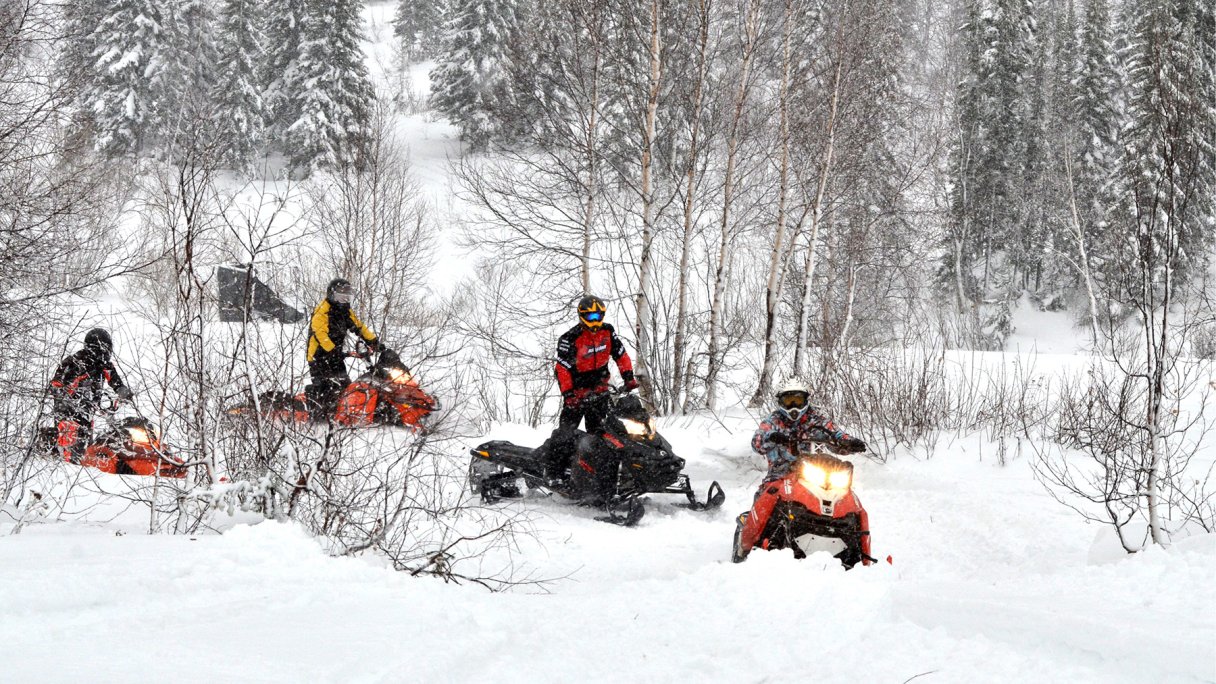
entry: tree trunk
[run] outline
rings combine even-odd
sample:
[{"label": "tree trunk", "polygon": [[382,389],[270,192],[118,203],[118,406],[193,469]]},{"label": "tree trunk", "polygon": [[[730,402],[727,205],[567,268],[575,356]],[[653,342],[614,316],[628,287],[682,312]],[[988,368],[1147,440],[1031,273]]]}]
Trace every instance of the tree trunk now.
[{"label": "tree trunk", "polygon": [[804,287],[800,313],[799,333],[795,351],[794,370],[796,376],[805,377],[809,322],[815,263],[815,247],[824,213],[824,198],[833,161],[835,128],[837,117],[843,62],[843,57],[838,55],[834,71],[832,92],[826,133],[827,137],[811,214],[811,232],[807,250]]},{"label": "tree trunk", "polygon": [[718,256],[711,301],[709,327],[708,364],[706,378],[706,403],[708,408],[713,408],[717,398],[716,384],[721,367],[721,318],[729,261],[729,250],[733,236],[730,221],[730,213],[734,196],[734,175],[740,135],[740,123],[750,90],[750,72],[754,57],[757,32],[758,17],[761,6],[760,0],[751,0],[744,21],[744,51],[739,86],[736,92],[727,147],[727,152]]},{"label": "tree trunk", "polygon": [[779,123],[781,147],[780,152],[779,189],[776,224],[776,233],[770,259],[766,291],[764,351],[759,383],[750,401],[752,407],[761,406],[771,392],[775,361],[776,314],[783,287],[785,258],[784,250],[787,216],[787,203],[789,180],[789,158],[790,136],[788,116],[788,100],[791,63],[791,43],[793,28],[793,0],[785,0],[782,58],[782,73],[779,100]]},{"label": "tree trunk", "polygon": [[687,282],[692,238],[692,215],[696,183],[695,178],[703,100],[704,84],[707,76],[710,0],[698,0],[700,20],[698,70],[692,112],[692,122],[688,158],[685,179],[686,191],[683,210],[683,230],[681,242],[681,254],[677,288],[677,312],[673,351],[674,356],[671,395],[671,410],[683,405],[682,398],[687,376],[685,372],[688,286]]},{"label": "tree trunk", "polygon": [[654,406],[654,389],[649,368],[649,359],[652,354],[649,291],[651,287],[652,245],[654,234],[654,201],[651,175],[653,150],[656,128],[656,117],[662,71],[660,48],[660,0],[652,0],[651,9],[649,93],[645,124],[645,137],[641,163],[641,190],[643,206],[643,228],[639,272],[639,286],[636,301],[637,312],[636,331],[638,350],[638,371],[642,379],[641,388],[643,399]]}]

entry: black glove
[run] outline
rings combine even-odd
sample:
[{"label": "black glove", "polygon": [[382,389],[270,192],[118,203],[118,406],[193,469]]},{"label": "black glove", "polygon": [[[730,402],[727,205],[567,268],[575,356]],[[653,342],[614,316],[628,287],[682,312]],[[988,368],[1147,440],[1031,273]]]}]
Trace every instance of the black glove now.
[{"label": "black glove", "polygon": [[621,374],[623,382],[623,386],[626,391],[633,391],[639,387],[639,383],[632,371],[627,371]]},{"label": "black glove", "polygon": [[793,447],[794,441],[788,434],[780,432],[774,432],[768,436],[767,441],[773,444],[789,447]]},{"label": "black glove", "polygon": [[133,390],[129,387],[123,386],[121,387],[115,388],[115,394],[119,400],[129,401],[133,398],[134,394]]},{"label": "black glove", "polygon": [[849,453],[859,453],[867,451],[867,445],[862,440],[846,436],[839,442],[842,449]]}]

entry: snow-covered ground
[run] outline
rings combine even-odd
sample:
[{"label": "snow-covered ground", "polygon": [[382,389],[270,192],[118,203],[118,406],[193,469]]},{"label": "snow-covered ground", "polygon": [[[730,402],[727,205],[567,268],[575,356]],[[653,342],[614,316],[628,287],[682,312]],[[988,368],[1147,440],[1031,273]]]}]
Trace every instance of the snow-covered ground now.
[{"label": "snow-covered ground", "polygon": [[[236,526],[222,535],[146,536],[121,517],[107,522],[27,525],[20,535],[0,537],[0,656],[7,681],[479,682],[484,681],[798,681],[931,682],[1202,682],[1216,680],[1216,536],[1204,535],[1130,557],[1107,548],[1104,535],[1050,499],[1032,477],[1025,457],[1001,466],[978,439],[961,439],[925,461],[906,454],[883,465],[859,462],[856,485],[871,515],[875,555],[894,562],[846,572],[824,554],[796,562],[789,552],[755,552],[744,565],[728,561],[734,514],[746,508],[761,472],[748,454],[749,417],[732,415],[720,423],[699,419],[666,420],[660,427],[687,459],[698,490],[717,478],[727,488],[727,505],[716,513],[697,513],[660,504],[633,530],[597,522],[583,509],[548,501],[526,503],[538,512],[536,541],[522,545],[531,577],[562,579],[501,594],[393,572],[373,557],[333,559],[296,526],[271,522]],[[503,424],[489,435],[537,444],[544,432]]]}]

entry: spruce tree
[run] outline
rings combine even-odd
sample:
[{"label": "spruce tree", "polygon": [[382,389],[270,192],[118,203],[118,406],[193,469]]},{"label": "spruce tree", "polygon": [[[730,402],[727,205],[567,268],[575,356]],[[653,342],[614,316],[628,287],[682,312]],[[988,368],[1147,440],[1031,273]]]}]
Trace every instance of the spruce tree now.
[{"label": "spruce tree", "polygon": [[1186,279],[1205,268],[1213,241],[1213,198],[1216,193],[1216,166],[1212,137],[1216,119],[1215,107],[1210,99],[1213,75],[1203,60],[1204,17],[1190,2],[1134,2],[1131,9],[1135,18],[1128,72],[1129,94],[1129,124],[1126,130],[1126,180],[1132,202],[1125,215],[1135,217],[1137,238],[1164,245],[1175,240],[1178,247],[1174,262],[1157,264],[1159,269],[1170,269],[1174,278]]},{"label": "spruce tree", "polygon": [[1076,160],[1073,182],[1083,232],[1095,271],[1100,275],[1112,254],[1112,242],[1109,221],[1119,202],[1118,173],[1120,154],[1118,133],[1121,126],[1116,104],[1120,87],[1119,64],[1111,23],[1112,19],[1108,0],[1086,0],[1080,32],[1080,55],[1074,90],[1076,100],[1074,104],[1077,148],[1073,152]]},{"label": "spruce tree", "polygon": [[443,0],[399,0],[393,22],[395,34],[401,42],[402,46],[410,61],[429,58],[436,53],[441,43],[444,15],[447,3]]},{"label": "spruce tree", "polygon": [[357,165],[370,137],[371,110],[374,96],[360,45],[362,0],[308,0],[303,17],[299,58],[285,85],[285,94],[293,99],[291,106],[298,116],[286,130],[286,141],[293,167],[313,169]]},{"label": "spruce tree", "polygon": [[157,86],[165,66],[168,37],[160,4],[157,0],[103,0],[97,13],[98,23],[91,35],[93,65],[83,85],[80,101],[83,110],[92,118],[96,149],[110,156],[138,154],[157,139],[160,114]]},{"label": "spruce tree", "polygon": [[152,80],[159,105],[159,128],[167,138],[164,144],[190,147],[211,145],[216,132],[212,124],[212,105],[211,96],[214,90],[218,56],[215,39],[216,15],[211,0],[184,0],[165,4],[166,48],[164,66]]},{"label": "spruce tree", "polygon": [[484,150],[492,139],[500,137],[509,126],[515,109],[511,85],[511,49],[521,23],[515,0],[453,0],[446,23],[443,52],[431,74],[432,88],[431,105],[460,127],[462,136],[472,150]]},{"label": "spruce tree", "polygon": [[219,39],[219,63],[213,100],[215,104],[215,119],[225,163],[235,169],[248,169],[259,148],[264,124],[262,100],[257,68],[263,57],[261,37],[257,22],[256,0],[225,0],[221,16],[221,29]]},{"label": "spruce tree", "polygon": [[281,148],[284,131],[298,118],[295,94],[287,90],[300,55],[301,35],[305,0],[266,0],[262,16],[265,51],[260,77],[265,122],[266,135]]}]

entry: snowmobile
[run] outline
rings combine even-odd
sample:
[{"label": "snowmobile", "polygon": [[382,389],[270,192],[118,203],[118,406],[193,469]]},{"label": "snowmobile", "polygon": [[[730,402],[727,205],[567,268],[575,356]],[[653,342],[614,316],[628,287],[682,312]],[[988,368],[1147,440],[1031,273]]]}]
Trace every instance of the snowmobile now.
[{"label": "snowmobile", "polygon": [[108,420],[109,427],[84,447],[83,453],[77,454],[75,461],[72,454],[66,454],[67,444],[60,441],[58,427],[43,428],[40,435],[41,446],[53,458],[63,457],[65,461],[111,474],[184,478],[187,473],[186,464],[172,453],[161,440],[159,431],[153,423],[140,416],[130,416],[115,420],[119,402],[113,399],[100,413]]},{"label": "snowmobile", "polygon": [[635,526],[645,513],[640,496],[656,493],[684,495],[688,502],[676,505],[699,511],[716,509],[722,505],[725,495],[717,481],[710,484],[706,501],[698,501],[687,475],[682,472],[686,461],[673,453],[670,444],[655,430],[655,422],[638,397],[618,388],[587,398],[587,402],[606,402],[605,419],[597,433],[574,431],[575,452],[571,457],[552,457],[543,450],[519,446],[506,441],[489,441],[470,450],[471,458],[468,474],[469,489],[488,503],[521,496],[520,481],[528,488],[543,490],[605,510],[607,515],[596,519],[625,526]]},{"label": "snowmobile", "polygon": [[[381,347],[378,352],[373,352],[361,344],[347,356],[365,361],[367,365],[366,370],[347,386],[338,400],[333,421],[339,425],[350,427],[383,425],[407,427],[416,431],[424,429],[424,420],[441,408],[438,400],[422,390],[417,379],[393,350]],[[274,390],[261,393],[257,403],[245,402],[229,408],[226,412],[229,416],[251,418],[260,410],[263,416],[282,421],[305,423],[315,418],[310,413],[309,390],[306,386],[305,391],[295,394]]]},{"label": "snowmobile", "polygon": [[751,511],[738,515],[731,558],[736,563],[744,561],[751,550],[757,548],[768,550],[791,549],[798,560],[815,551],[828,551],[841,561],[847,570],[860,563],[867,565],[875,561],[870,555],[870,537],[868,515],[853,489],[853,464],[834,455],[829,451],[841,452],[831,444],[815,442],[802,452],[783,478],[766,483],[757,497]]}]

